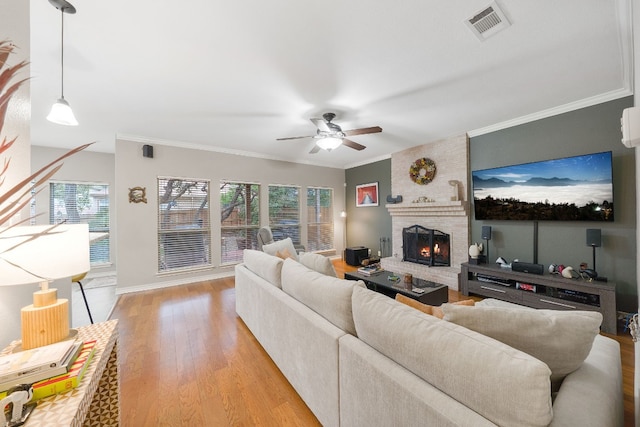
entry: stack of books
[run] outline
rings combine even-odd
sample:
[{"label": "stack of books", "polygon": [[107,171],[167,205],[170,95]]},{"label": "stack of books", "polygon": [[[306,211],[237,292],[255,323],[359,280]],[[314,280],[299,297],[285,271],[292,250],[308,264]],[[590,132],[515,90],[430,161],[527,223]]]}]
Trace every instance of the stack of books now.
[{"label": "stack of books", "polygon": [[358,268],[357,272],[363,275],[368,276],[379,273],[384,271],[378,262],[374,264],[369,264],[369,265]]},{"label": "stack of books", "polygon": [[86,342],[70,340],[46,346],[0,356],[0,399],[4,398],[10,389],[19,384],[32,384],[34,392],[33,401],[72,389],[78,386],[88,367],[95,352],[96,340]]}]

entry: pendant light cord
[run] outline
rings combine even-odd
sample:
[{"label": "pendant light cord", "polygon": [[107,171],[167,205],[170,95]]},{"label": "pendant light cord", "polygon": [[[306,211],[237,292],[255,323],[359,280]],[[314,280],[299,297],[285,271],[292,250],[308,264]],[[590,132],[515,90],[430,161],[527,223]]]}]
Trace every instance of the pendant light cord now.
[{"label": "pendant light cord", "polygon": [[64,8],[60,8],[61,12],[61,98],[64,99]]}]

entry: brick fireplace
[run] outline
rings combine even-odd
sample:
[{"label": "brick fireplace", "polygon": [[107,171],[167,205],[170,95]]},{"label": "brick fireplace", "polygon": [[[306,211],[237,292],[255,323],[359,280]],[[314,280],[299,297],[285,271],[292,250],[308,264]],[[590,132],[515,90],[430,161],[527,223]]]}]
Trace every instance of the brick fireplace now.
[{"label": "brick fireplace", "polygon": [[[460,264],[468,260],[469,235],[468,170],[468,139],[466,134],[412,148],[392,155],[392,196],[402,195],[403,203],[385,205],[392,218],[392,256],[381,260],[383,268],[400,274],[409,273],[416,277],[444,284],[454,290],[458,290],[458,275],[460,271]],[[416,225],[429,229],[434,229],[449,235],[450,266],[432,266],[421,263],[403,261],[403,229]],[[432,181],[425,185],[416,184],[409,175],[409,168],[419,158],[429,158],[436,163],[436,174]]]}]

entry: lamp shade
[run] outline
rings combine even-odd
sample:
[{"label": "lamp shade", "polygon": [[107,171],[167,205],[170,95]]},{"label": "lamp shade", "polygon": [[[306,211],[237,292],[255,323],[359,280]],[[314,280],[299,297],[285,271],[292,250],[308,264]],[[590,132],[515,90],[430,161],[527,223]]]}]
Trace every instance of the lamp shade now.
[{"label": "lamp shade", "polygon": [[88,224],[76,224],[72,225],[62,224],[55,226],[50,225],[42,226],[20,226],[5,228],[0,228],[0,285],[15,285],[35,283],[73,276],[90,270],[89,241]]},{"label": "lamp shade", "polygon": [[315,143],[321,148],[328,151],[332,150],[338,147],[342,144],[342,139],[338,138],[331,137],[327,137],[325,138],[320,139]]},{"label": "lamp shade", "polygon": [[73,112],[67,101],[63,98],[59,98],[56,103],[54,103],[46,119],[54,123],[63,125],[72,126],[76,126],[79,124],[75,117]]}]

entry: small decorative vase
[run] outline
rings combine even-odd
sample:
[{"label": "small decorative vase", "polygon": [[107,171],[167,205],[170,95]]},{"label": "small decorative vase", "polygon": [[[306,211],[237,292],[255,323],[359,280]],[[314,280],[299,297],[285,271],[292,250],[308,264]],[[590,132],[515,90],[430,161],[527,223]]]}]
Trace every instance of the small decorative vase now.
[{"label": "small decorative vase", "polygon": [[407,273],[408,274],[404,274],[403,279],[405,285],[405,289],[410,290],[412,290],[413,286],[413,278],[411,274]]}]

